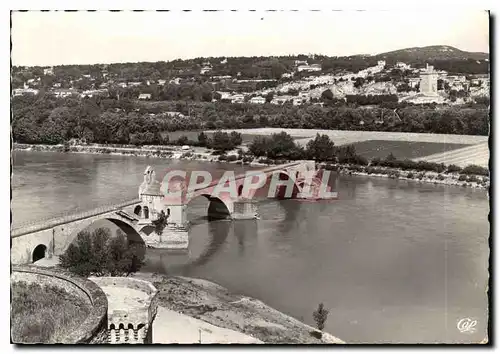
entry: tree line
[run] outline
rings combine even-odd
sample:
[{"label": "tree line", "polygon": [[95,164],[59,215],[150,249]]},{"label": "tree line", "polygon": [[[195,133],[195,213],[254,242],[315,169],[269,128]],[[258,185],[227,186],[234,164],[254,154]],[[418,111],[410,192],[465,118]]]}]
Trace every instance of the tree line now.
[{"label": "tree line", "polygon": [[[336,104],[322,106],[307,104],[302,106],[265,104],[261,105],[250,104],[210,103],[179,101],[157,102],[92,98],[82,100],[74,98],[57,98],[47,95],[37,97],[21,96],[12,98],[12,133],[14,141],[20,143],[45,144],[60,144],[71,139],[81,139],[89,143],[106,143],[125,144],[134,143],[134,139],[145,140],[149,143],[161,143],[160,137],[164,132],[202,130],[231,129],[269,127],[315,129],[357,130],[478,135],[489,135],[489,108],[483,104],[457,107],[417,106],[403,106],[397,110],[387,102],[387,108],[380,107],[367,109],[350,104],[341,106]],[[167,112],[178,112],[173,115]]]}]

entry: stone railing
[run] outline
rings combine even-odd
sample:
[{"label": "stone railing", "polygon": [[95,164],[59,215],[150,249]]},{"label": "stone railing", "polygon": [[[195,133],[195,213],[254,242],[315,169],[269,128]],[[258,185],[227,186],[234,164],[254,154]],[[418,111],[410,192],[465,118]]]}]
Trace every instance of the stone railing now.
[{"label": "stone railing", "polygon": [[13,238],[54,227],[60,225],[75,221],[80,220],[121,209],[127,206],[139,203],[139,198],[122,202],[104,206],[82,212],[78,212],[66,213],[62,215],[43,220],[34,221],[20,225],[11,231],[11,237]]},{"label": "stone railing", "polygon": [[90,304],[91,308],[90,313],[84,321],[61,341],[61,343],[68,344],[101,344],[107,342],[107,316],[108,302],[106,296],[99,286],[87,279],[75,275],[66,271],[41,268],[34,266],[20,266],[12,265],[11,282],[24,281],[28,283],[33,283],[56,286],[85,299]]}]

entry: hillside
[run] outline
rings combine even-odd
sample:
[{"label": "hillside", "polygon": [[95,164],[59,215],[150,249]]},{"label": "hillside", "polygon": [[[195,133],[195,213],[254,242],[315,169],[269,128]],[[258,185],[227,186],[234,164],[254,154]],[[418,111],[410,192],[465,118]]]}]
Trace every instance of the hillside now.
[{"label": "hillside", "polygon": [[411,62],[416,62],[440,60],[484,60],[489,59],[489,54],[480,52],[469,52],[461,50],[451,46],[439,45],[433,46],[417,47],[402,49],[384,53],[378,54],[374,57],[381,60]]}]

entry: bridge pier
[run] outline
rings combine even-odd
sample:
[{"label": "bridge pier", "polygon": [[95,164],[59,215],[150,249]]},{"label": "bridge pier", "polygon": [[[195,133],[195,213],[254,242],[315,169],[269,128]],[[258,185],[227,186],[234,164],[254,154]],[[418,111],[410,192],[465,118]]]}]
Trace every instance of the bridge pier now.
[{"label": "bridge pier", "polygon": [[255,201],[251,199],[244,198],[240,198],[234,202],[233,213],[232,211],[231,218],[234,220],[243,220],[256,219],[258,216],[257,209],[257,205]]}]

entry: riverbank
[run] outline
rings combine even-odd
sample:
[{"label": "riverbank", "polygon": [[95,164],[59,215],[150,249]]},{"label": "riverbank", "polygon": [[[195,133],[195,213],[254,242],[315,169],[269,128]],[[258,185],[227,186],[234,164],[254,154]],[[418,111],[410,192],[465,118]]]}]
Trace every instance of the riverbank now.
[{"label": "riverbank", "polygon": [[[266,166],[290,162],[282,160],[270,160],[266,158],[254,158],[247,156],[243,157],[235,150],[222,155],[214,153],[212,149],[201,147],[191,147],[188,151],[179,146],[148,146],[138,147],[131,145],[104,145],[100,144],[67,146],[61,145],[47,145],[21,144],[13,143],[13,150],[26,151],[61,152],[72,153],[103,154],[152,158],[158,158],[231,163],[254,166]],[[466,175],[458,173],[439,173],[431,171],[413,170],[406,170],[398,168],[364,166],[348,164],[330,164],[320,163],[319,166],[345,175],[355,175],[406,180],[424,183],[440,184],[452,186],[466,187],[478,189],[489,189],[490,183],[489,177],[476,175]]]},{"label": "riverbank", "polygon": [[[168,326],[173,329],[172,323],[168,323],[167,319],[181,321],[191,326],[201,326],[202,343],[207,341],[211,334],[202,328],[214,326],[220,329],[226,329],[224,342],[231,342],[231,335],[234,335],[234,342],[248,341],[253,343],[280,344],[343,344],[343,341],[326,332],[321,332],[321,339],[316,329],[267,305],[259,300],[230,293],[226,288],[206,280],[183,277],[169,277],[162,275],[147,273],[136,273],[133,277],[152,282],[159,291],[158,306],[163,309],[163,317],[158,317],[153,328],[153,333],[162,330],[163,326]],[[311,304],[313,311],[317,304]],[[169,342],[168,337],[162,340]],[[184,331],[181,327],[176,331]],[[157,322],[163,318],[166,321]]]}]

